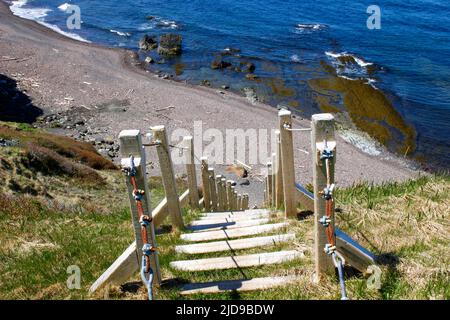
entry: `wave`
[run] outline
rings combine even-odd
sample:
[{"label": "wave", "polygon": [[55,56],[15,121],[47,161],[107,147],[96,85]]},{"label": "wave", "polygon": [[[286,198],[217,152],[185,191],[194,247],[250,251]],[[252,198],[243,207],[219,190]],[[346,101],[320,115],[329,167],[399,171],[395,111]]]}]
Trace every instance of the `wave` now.
[{"label": "wave", "polygon": [[290,56],[290,60],[293,62],[297,63],[301,61],[298,55],[296,54],[294,54]]},{"label": "wave", "polygon": [[58,6],[58,10],[59,9],[62,11],[66,12],[69,8],[71,5],[72,4],[67,3],[63,3],[65,4],[60,4],[62,5]]},{"label": "wave", "polygon": [[319,24],[315,23],[317,24],[297,24],[295,27],[296,31],[301,33],[310,32],[320,31],[325,29],[329,27],[328,26],[323,24]]},{"label": "wave", "polygon": [[171,20],[165,19],[161,17],[153,16],[150,22],[142,23],[138,28],[139,31],[142,31],[149,30],[157,28],[162,29],[173,29],[173,30],[182,28],[181,27],[181,25],[177,22],[173,20]]},{"label": "wave", "polygon": [[12,1],[10,7],[11,12],[15,15],[29,20],[37,20],[41,19],[42,20],[46,15],[47,17],[48,13],[52,11],[51,9],[43,8],[24,8],[28,1],[26,0],[20,0],[16,1]]},{"label": "wave", "polygon": [[[54,11],[47,8],[31,8],[25,7],[29,1],[25,0],[18,0],[16,1],[12,1],[11,4],[10,9],[13,14],[22,18],[35,21],[40,24],[54,31],[67,37],[78,41],[90,43],[91,42],[83,38],[77,34],[64,31],[57,26],[46,22],[44,18],[48,15],[48,13]],[[60,7],[65,5],[63,3]]]},{"label": "wave", "polygon": [[123,32],[112,29],[109,30],[109,31],[116,34],[120,36],[128,37],[132,35],[131,34],[127,32]]},{"label": "wave", "polygon": [[344,78],[348,80],[357,80],[362,78],[368,81],[368,83],[374,87],[373,82],[374,84],[375,80],[370,78],[371,73],[373,72],[375,66],[373,62],[366,61],[362,58],[350,53],[346,52],[336,53],[337,52],[326,51],[325,54],[330,60],[332,64],[335,68],[336,72],[339,77]]}]

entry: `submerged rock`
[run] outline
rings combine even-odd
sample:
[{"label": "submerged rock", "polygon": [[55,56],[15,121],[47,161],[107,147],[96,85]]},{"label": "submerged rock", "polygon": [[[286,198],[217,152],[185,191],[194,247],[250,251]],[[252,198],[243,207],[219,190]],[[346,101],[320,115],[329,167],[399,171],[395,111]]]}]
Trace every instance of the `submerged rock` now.
[{"label": "submerged rock", "polygon": [[158,46],[157,42],[153,36],[148,35],[144,35],[139,42],[139,48],[146,51],[156,49]]},{"label": "submerged rock", "polygon": [[145,60],[146,63],[150,64],[154,63],[154,59],[151,57],[146,57]]},{"label": "submerged rock", "polygon": [[215,61],[211,62],[211,68],[214,69],[224,69],[232,66],[233,65],[229,62],[225,61],[221,59],[217,59],[219,60],[213,60]]},{"label": "submerged rock", "polygon": [[160,36],[160,40],[158,48],[158,54],[163,55],[180,55],[182,51],[181,42],[182,44],[182,38],[180,35],[172,34],[168,33],[170,34],[164,34]]},{"label": "submerged rock", "polygon": [[254,80],[258,79],[258,76],[254,74],[250,73],[248,73],[247,75],[246,73],[246,78],[249,80]]},{"label": "submerged rock", "polygon": [[250,62],[241,62],[240,65],[243,66],[242,71],[245,72],[254,72],[256,68],[254,64]]}]

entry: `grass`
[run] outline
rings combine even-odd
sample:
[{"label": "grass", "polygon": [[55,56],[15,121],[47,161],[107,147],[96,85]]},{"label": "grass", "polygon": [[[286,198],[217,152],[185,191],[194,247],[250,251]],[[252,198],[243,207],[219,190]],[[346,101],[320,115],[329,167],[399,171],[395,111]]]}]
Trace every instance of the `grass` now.
[{"label": "grass", "polygon": [[[107,214],[70,209],[64,210],[46,205],[28,196],[13,196],[0,203],[0,226],[1,244],[0,253],[4,258],[0,261],[0,298],[7,299],[112,299],[145,299],[145,290],[139,286],[113,287],[89,297],[86,291],[93,282],[131,242],[133,237],[128,210],[124,208]],[[354,299],[450,299],[448,264],[448,233],[449,177],[425,177],[402,183],[393,183],[376,186],[364,184],[337,191],[337,206],[341,209],[337,219],[339,227],[382,258],[381,289],[377,290],[367,288],[367,277],[361,274],[347,274],[346,282],[349,298]],[[182,243],[177,231],[168,232],[166,227],[157,237],[163,279],[172,279],[155,291],[159,299],[339,299],[339,286],[334,276],[328,276],[319,286],[311,283],[314,267],[311,250],[313,242],[313,221],[311,217],[301,221],[291,221],[286,231],[295,232],[297,239],[294,243],[282,244],[271,248],[239,250],[237,255],[297,248],[304,250],[305,258],[277,265],[196,273],[173,270],[169,265],[171,261],[221,256],[217,253],[192,255],[174,253],[174,246]],[[242,293],[233,292],[211,295],[200,294],[184,297],[179,295],[176,284],[294,274],[300,279],[291,285],[262,291]],[[65,271],[69,265],[78,265],[81,270],[81,290],[67,290],[66,283],[69,274]],[[153,206],[162,199],[163,193],[157,177],[150,180],[153,190]],[[187,223],[198,215],[196,211],[184,210],[185,219]],[[139,275],[137,274],[129,281],[139,283]]]},{"label": "grass", "polygon": [[[28,168],[15,159],[23,157],[28,147],[23,141],[28,139],[26,133],[42,134],[29,127],[17,129],[18,136],[23,137],[19,146],[0,148],[1,160],[0,175],[9,181],[0,185],[0,299],[146,299],[146,294],[140,283],[139,274],[134,275],[128,284],[121,287],[114,286],[90,296],[87,289],[133,240],[133,235],[123,177],[118,170],[93,170],[103,178],[95,184],[83,182],[83,177],[75,177],[65,174],[47,176],[35,168]],[[381,285],[379,290],[367,288],[367,275],[348,271],[346,277],[348,295],[352,299],[449,299],[449,197],[450,185],[448,176],[427,176],[401,183],[386,183],[381,185],[359,184],[348,188],[336,190],[337,225],[355,239],[380,257]],[[239,250],[235,254],[242,254],[297,249],[304,252],[304,258],[276,265],[216,271],[188,272],[175,270],[170,267],[170,261],[222,256],[226,253],[215,253],[191,255],[175,253],[174,246],[184,243],[179,238],[180,231],[170,229],[170,218],[158,231],[157,239],[162,276],[165,280],[163,286],[154,290],[158,299],[339,299],[339,286],[334,275],[329,275],[319,284],[312,284],[314,265],[312,252],[313,242],[313,220],[311,215],[302,220],[289,220],[289,226],[276,233],[291,232],[296,234],[296,241],[270,247]],[[299,280],[289,285],[272,289],[245,293],[231,292],[212,295],[199,294],[185,297],[180,296],[177,285],[188,282],[202,282],[271,276],[297,275]],[[66,283],[69,276],[66,269],[74,264],[81,269],[81,288],[77,290],[68,289]],[[152,207],[156,206],[164,196],[160,177],[151,177],[149,183],[152,194]],[[198,217],[199,212],[183,208],[185,224]],[[33,188],[45,188],[45,192],[34,194],[23,190],[27,183],[34,183]],[[49,147],[66,161],[73,161],[80,155],[64,156]],[[184,180],[177,180],[179,194],[187,187]],[[21,188],[11,189],[11,181],[15,181]],[[272,216],[272,222],[281,221],[277,216]]]}]

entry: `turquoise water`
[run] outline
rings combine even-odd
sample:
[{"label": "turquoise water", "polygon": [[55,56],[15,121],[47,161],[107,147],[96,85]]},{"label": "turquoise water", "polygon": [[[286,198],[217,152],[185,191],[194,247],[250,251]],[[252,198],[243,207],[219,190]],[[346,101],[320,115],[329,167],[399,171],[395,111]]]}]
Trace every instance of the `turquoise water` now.
[{"label": "turquoise water", "polygon": [[[43,21],[75,36],[89,41],[137,50],[138,40],[145,34],[157,35],[169,32],[183,35],[183,54],[178,58],[165,59],[164,63],[151,65],[150,69],[174,74],[176,79],[199,83],[206,78],[213,86],[228,85],[236,91],[251,85],[266,103],[273,105],[280,103],[289,104],[305,117],[319,111],[316,99],[317,94],[307,81],[329,75],[323,65],[338,66],[337,57],[349,54],[356,58],[355,63],[338,70],[339,76],[354,79],[365,79],[369,85],[383,91],[406,123],[416,130],[416,149],[410,155],[418,159],[427,158],[427,164],[449,169],[450,155],[450,115],[450,6],[448,1],[430,0],[382,0],[375,2],[381,8],[381,30],[368,30],[366,23],[369,14],[365,13],[372,1],[361,1],[357,5],[352,1],[310,1],[286,0],[282,1],[230,0],[203,1],[195,0],[185,1],[175,0],[153,1],[83,0],[67,2],[81,7],[81,30],[68,30],[65,24],[68,14],[58,8],[64,1],[42,0],[13,2],[16,14]],[[245,79],[245,74],[229,70],[212,70],[209,65],[226,48],[239,48],[238,55],[224,57],[232,62],[249,61],[256,65],[255,74],[264,81],[257,82]],[[391,150],[401,137],[400,132],[387,145]],[[153,20],[146,20],[147,15],[155,16]],[[149,53],[158,61],[156,52]]]}]

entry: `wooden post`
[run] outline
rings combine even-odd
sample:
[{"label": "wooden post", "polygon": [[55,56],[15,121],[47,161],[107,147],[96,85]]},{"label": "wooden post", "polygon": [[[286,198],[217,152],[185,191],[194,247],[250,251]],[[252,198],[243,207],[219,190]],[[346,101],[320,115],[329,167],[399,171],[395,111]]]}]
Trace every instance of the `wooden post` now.
[{"label": "wooden post", "polygon": [[242,203],[242,195],[240,194],[238,194],[237,197],[238,210],[240,211],[243,210]]},{"label": "wooden post", "polygon": [[[124,130],[119,133],[120,149],[122,158],[121,163],[122,167],[130,167],[130,156],[134,156],[134,163],[136,170],[136,182],[139,189],[144,190],[145,194],[142,200],[143,207],[147,215],[151,215],[151,209],[150,192],[146,178],[146,158],[144,148],[142,144],[141,134],[139,130]],[[133,187],[130,182],[129,177],[125,178],[129,197],[132,222],[135,234],[137,253],[137,264],[141,265],[143,242],[141,236],[141,225],[140,225],[138,213],[133,193]],[[151,255],[151,265],[156,275],[155,279],[159,285],[161,281],[161,275],[158,256],[156,252]],[[148,240],[152,246],[157,247],[154,226],[152,221],[147,228]]]},{"label": "wooden post", "polygon": [[160,166],[163,183],[167,200],[168,210],[173,224],[179,229],[183,229],[184,225],[176,187],[172,161],[169,150],[169,144],[167,140],[167,134],[164,126],[156,126],[151,128],[156,143],[158,143],[156,147]]},{"label": "wooden post", "polygon": [[267,162],[267,184],[266,188],[267,192],[267,202],[269,207],[273,207],[272,198],[273,191],[272,186],[273,177],[272,168],[272,164],[271,162]]},{"label": "wooden post", "polygon": [[277,149],[275,155],[275,164],[274,166],[276,174],[275,179],[275,207],[279,209],[280,208],[282,207],[283,203],[283,195],[284,197],[283,188],[283,166],[281,160],[281,149],[280,134],[280,130],[275,130],[275,135],[277,143]]},{"label": "wooden post", "polygon": [[217,188],[217,192],[218,204],[217,209],[220,213],[221,212],[225,210],[224,196],[223,198],[224,193],[223,192],[221,178],[222,180],[222,175],[216,175],[215,179],[215,183]]},{"label": "wooden post", "polygon": [[248,210],[249,208],[249,196],[248,194],[244,194],[243,197],[242,204],[243,210]]},{"label": "wooden post", "polygon": [[232,180],[227,180],[226,183],[227,198],[228,204],[228,210],[232,211],[233,209],[233,196],[232,185]]},{"label": "wooden post", "polygon": [[[319,281],[322,274],[334,272],[334,266],[331,257],[327,255],[324,251],[325,246],[328,242],[325,231],[325,227],[318,221],[321,217],[326,215],[325,206],[326,202],[321,193],[327,186],[327,180],[325,160],[321,160],[320,157],[323,150],[328,149],[332,151],[333,156],[330,160],[330,183],[334,183],[334,174],[336,155],[336,142],[334,134],[334,117],[328,113],[316,114],[312,116],[311,151],[312,149],[314,197],[314,211],[315,245],[314,249],[315,261],[315,272],[316,280]],[[334,231],[335,220],[334,217],[334,202],[333,202],[331,222]],[[335,234],[332,236],[335,238]]]},{"label": "wooden post", "polygon": [[207,157],[202,157],[201,160],[201,171],[202,183],[203,193],[204,205],[206,212],[212,211],[211,210],[211,201],[210,194],[209,179],[208,166]]},{"label": "wooden post", "polygon": [[214,169],[210,167],[209,169],[208,167],[209,181],[210,190],[211,204],[211,211],[217,211],[218,204],[217,187],[216,189],[215,174]]},{"label": "wooden post", "polygon": [[234,209],[235,211],[239,211],[238,204],[238,194],[234,186],[232,187],[234,191],[233,192],[233,203]]},{"label": "wooden post", "polygon": [[272,196],[271,200],[272,206],[276,208],[276,185],[277,173],[277,169],[275,168],[277,164],[276,163],[276,153],[272,153],[271,161],[272,163],[272,183],[271,188],[272,192]]},{"label": "wooden post", "polygon": [[199,196],[197,184],[196,170],[195,166],[194,151],[193,136],[185,136],[183,139],[185,150],[186,172],[187,172],[189,195],[189,201],[191,208],[195,209],[199,209]]},{"label": "wooden post", "polygon": [[291,112],[284,109],[279,111],[279,124],[281,149],[283,184],[285,217],[293,217],[297,215],[296,200],[295,176],[294,163],[293,144],[292,131],[290,131],[292,124]]},{"label": "wooden post", "polygon": [[226,182],[226,178],[224,177],[222,177],[221,180],[221,187],[223,195],[224,207],[224,211],[226,211],[230,210],[229,208],[227,192]]}]

